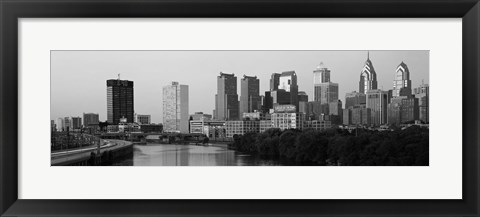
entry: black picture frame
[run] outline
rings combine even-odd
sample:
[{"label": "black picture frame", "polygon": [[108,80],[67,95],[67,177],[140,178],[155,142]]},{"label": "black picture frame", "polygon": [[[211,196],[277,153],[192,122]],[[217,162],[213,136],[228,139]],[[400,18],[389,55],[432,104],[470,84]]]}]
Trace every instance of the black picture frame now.
[{"label": "black picture frame", "polygon": [[[368,216],[372,215],[419,216],[479,216],[479,170],[478,127],[479,59],[480,6],[477,0],[222,0],[120,0],[116,1],[98,0],[0,0],[1,38],[0,83],[0,213],[4,216],[158,216],[340,216]],[[462,64],[463,134],[463,187],[463,200],[457,200],[24,200],[18,199],[18,154],[17,149],[18,137],[18,22],[18,18],[78,18],[97,18],[138,17],[212,17],[216,18],[237,17],[279,18],[286,17],[361,17],[384,18],[390,17],[425,18],[446,18],[451,17],[462,18],[463,56]]]}]

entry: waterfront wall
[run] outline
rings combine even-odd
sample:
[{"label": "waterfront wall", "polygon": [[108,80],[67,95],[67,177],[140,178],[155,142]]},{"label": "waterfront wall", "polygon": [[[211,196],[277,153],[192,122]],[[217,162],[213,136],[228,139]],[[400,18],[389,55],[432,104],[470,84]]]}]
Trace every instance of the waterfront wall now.
[{"label": "waterfront wall", "polygon": [[133,160],[133,143],[131,142],[119,140],[109,140],[109,142],[117,144],[115,146],[103,149],[101,149],[99,153],[95,150],[84,152],[74,154],[59,158],[53,159],[51,161],[51,166],[105,166],[114,164],[125,159],[132,158]]}]

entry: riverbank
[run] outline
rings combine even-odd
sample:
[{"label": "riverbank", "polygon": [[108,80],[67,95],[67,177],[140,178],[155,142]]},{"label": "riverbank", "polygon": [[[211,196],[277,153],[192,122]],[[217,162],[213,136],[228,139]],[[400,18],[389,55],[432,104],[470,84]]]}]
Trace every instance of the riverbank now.
[{"label": "riverbank", "polygon": [[370,131],[361,129],[352,134],[348,130],[334,129],[324,131],[304,130],[306,131],[294,130],[290,130],[270,129],[262,133],[248,133],[244,135],[235,137],[232,148],[244,153],[276,159],[286,159],[301,163],[305,163],[323,166],[332,165],[355,166],[429,166],[429,129],[420,127],[413,126],[404,130],[388,131]]}]

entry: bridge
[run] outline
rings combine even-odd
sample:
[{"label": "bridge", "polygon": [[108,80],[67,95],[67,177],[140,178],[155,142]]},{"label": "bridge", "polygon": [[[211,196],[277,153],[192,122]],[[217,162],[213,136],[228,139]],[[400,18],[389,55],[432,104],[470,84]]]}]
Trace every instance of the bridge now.
[{"label": "bridge", "polygon": [[204,134],[198,133],[187,133],[189,134],[181,133],[105,133],[98,135],[101,139],[110,139],[123,140],[130,141],[134,143],[145,143],[149,142],[162,143],[178,143],[199,142],[203,142],[205,138],[207,138]]}]

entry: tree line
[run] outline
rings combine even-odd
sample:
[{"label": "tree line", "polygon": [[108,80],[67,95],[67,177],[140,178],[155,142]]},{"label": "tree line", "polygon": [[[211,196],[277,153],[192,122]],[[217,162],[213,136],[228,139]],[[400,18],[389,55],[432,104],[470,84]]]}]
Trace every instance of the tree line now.
[{"label": "tree line", "polygon": [[302,131],[293,129],[283,131],[279,129],[270,129],[261,133],[248,133],[244,135],[234,135],[234,140],[229,147],[241,152],[259,156],[263,158],[274,159],[281,159],[314,165],[370,166],[425,166],[429,165],[429,129],[417,126],[412,126],[403,130],[398,129],[393,131],[376,131],[361,129],[352,130],[336,129],[331,129],[323,131],[316,131],[311,129],[307,129]]}]

